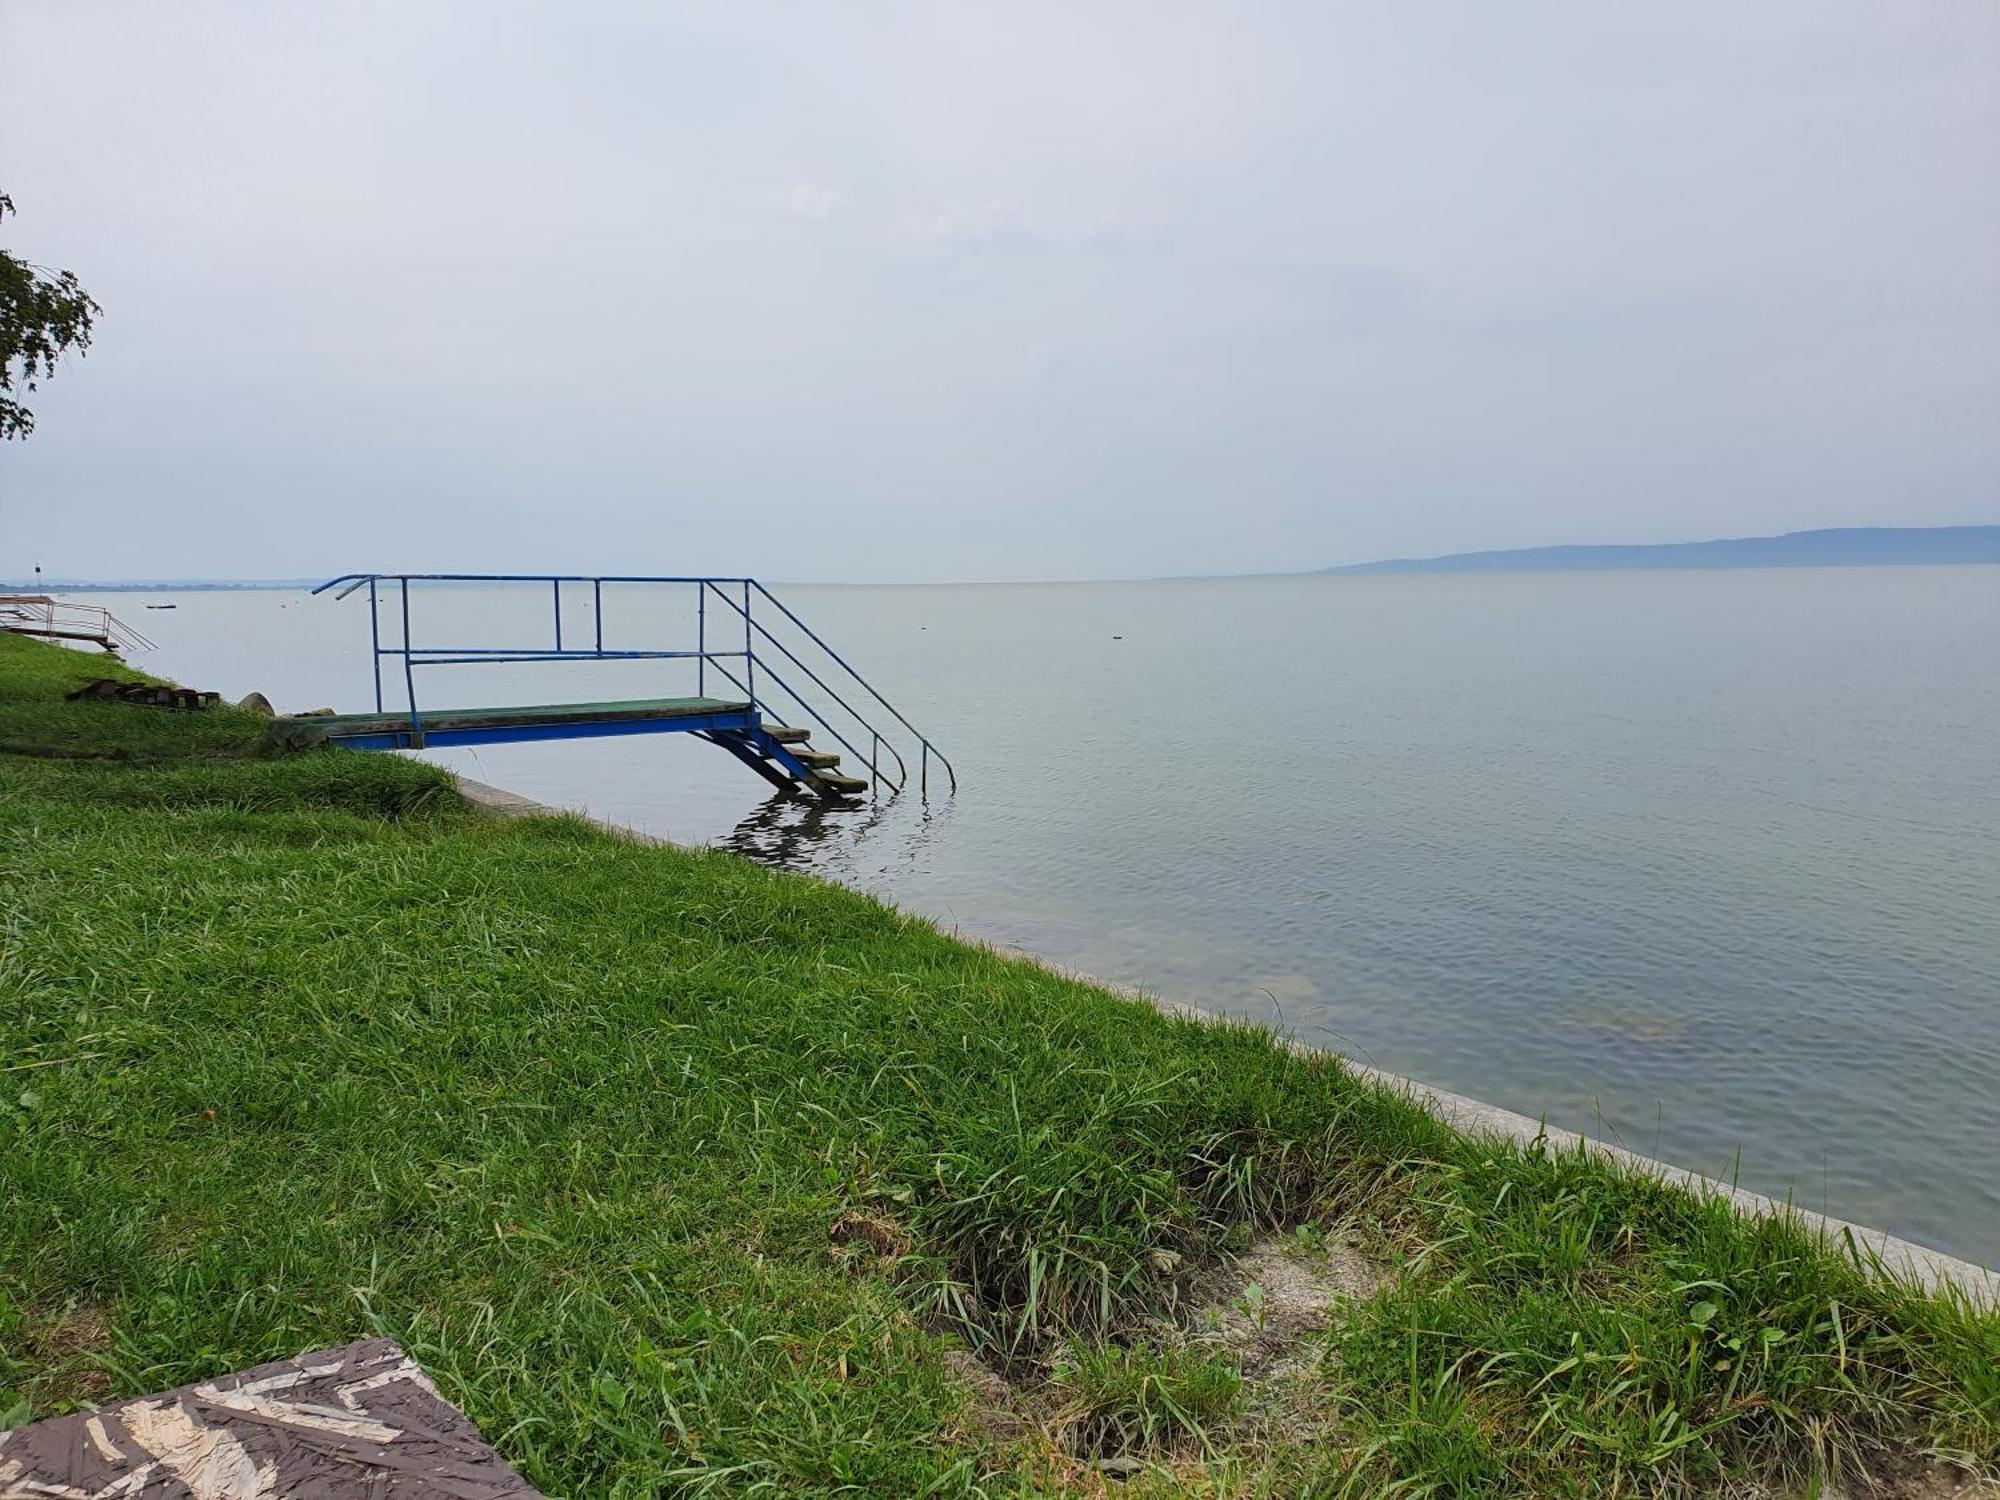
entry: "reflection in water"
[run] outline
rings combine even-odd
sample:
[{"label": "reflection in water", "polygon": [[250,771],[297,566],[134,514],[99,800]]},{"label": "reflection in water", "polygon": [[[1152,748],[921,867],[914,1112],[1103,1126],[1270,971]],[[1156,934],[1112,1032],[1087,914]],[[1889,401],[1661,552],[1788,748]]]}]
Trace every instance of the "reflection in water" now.
[{"label": "reflection in water", "polygon": [[816,798],[804,798],[780,792],[773,795],[739,823],[720,842],[723,847],[760,862],[791,870],[826,870],[825,844],[839,836],[847,843],[858,842],[881,819],[886,805],[878,801],[850,807],[831,804]]},{"label": "reflection in water", "polygon": [[[857,805],[841,805],[779,793],[770,797],[719,841],[720,846],[759,862],[786,869],[811,872],[867,887],[880,877],[916,873],[923,855],[942,833],[952,806],[950,799],[929,801],[892,794]],[[860,867],[865,850],[870,868]]]}]

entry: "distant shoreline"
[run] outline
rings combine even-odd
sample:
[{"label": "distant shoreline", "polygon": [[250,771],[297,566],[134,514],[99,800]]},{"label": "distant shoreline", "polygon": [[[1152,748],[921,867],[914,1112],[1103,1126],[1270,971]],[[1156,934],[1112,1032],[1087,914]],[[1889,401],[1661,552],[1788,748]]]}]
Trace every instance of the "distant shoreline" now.
[{"label": "distant shoreline", "polygon": [[1894,566],[2000,563],[2000,525],[1910,528],[1869,527],[1816,529],[1773,536],[1652,544],[1574,544],[1449,554],[1425,558],[1399,558],[1315,570],[1311,576],[1483,572],[1615,571],[1649,569],[1724,569],[1797,567]]}]

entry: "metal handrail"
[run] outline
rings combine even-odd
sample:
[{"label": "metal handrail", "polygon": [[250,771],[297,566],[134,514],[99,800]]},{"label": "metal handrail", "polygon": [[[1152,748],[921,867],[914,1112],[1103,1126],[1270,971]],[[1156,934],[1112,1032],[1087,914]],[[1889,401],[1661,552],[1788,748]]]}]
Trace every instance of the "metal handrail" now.
[{"label": "metal handrail", "polygon": [[[920,746],[920,788],[928,796],[928,759],[935,757],[945,769],[952,792],[956,790],[955,770],[942,752],[843,656],[759,581],[748,577],[644,575],[419,573],[349,573],[325,581],[310,589],[312,596],[337,590],[336,600],[367,589],[371,621],[371,648],[376,712],[383,712],[382,666],[385,659],[401,661],[411,729],[421,733],[422,720],[415,690],[415,667],[571,660],[695,660],[699,684],[711,664],[763,714],[774,712],[758,689],[758,673],[782,690],[809,718],[859,760],[860,747],[791,685],[756,648],[759,636],[804,675],[871,739],[868,767],[871,783],[900,793],[910,777],[897,745],[805,660],[755,616],[755,601],[760,596],[867,694]],[[518,646],[418,645],[412,635],[409,598],[412,583],[547,584],[552,598],[552,644]],[[696,645],[694,649],[605,646],[602,591],[605,584],[690,585],[696,588]],[[590,587],[594,625],[589,646],[564,644],[563,593],[565,584]],[[743,620],[741,647],[710,649],[707,601],[712,593]],[[380,611],[385,587],[395,590],[400,640],[385,640]],[[894,761],[895,773],[879,763],[881,750]],[[741,662],[742,678],[724,663]]]},{"label": "metal handrail", "polygon": [[[768,641],[780,651],[796,666],[808,676],[811,680],[831,697],[856,721],[870,728],[870,732],[874,733],[873,726],[868,725],[867,719],[845,701],[835,689],[828,684],[781,641],[771,634],[768,629],[754,619],[750,613],[739,606],[718,588],[715,593],[743,616],[749,628]],[[891,755],[896,758],[899,774],[899,787],[901,782],[907,780],[907,768],[900,755],[892,744],[887,746]],[[797,693],[787,687],[787,691],[792,693],[793,697],[810,713],[810,708]],[[866,682],[862,681],[864,687],[869,686]],[[917,738],[921,740],[922,736],[918,734]],[[834,732],[829,725],[829,732]],[[854,675],[850,667],[850,675]],[[833,655],[829,648],[828,654]],[[861,682],[857,675],[856,680]],[[858,749],[854,753],[859,754]]]},{"label": "metal handrail", "polygon": [[935,755],[945,767],[951,790],[956,791],[955,769],[947,758],[899,711],[833,648],[758,581],[751,579],[748,584],[783,613],[793,624],[818,645],[856,681],[874,697],[876,701],[919,741],[927,756]]},{"label": "metal handrail", "polygon": [[75,603],[43,595],[0,595],[0,627],[15,633],[97,642],[108,649],[155,650],[157,643],[103,606]]},{"label": "metal handrail", "polygon": [[[859,748],[797,693],[774,669],[753,656],[752,661],[765,667],[766,675],[778,683],[802,711],[859,760],[861,756]],[[880,773],[870,758],[870,782],[889,786],[893,793],[900,793],[906,787],[907,771],[902,767],[901,756],[896,756],[902,776],[893,778]],[[732,673],[718,662],[717,669],[727,680],[744,692],[761,711],[769,706]]]},{"label": "metal handrail", "polygon": [[517,574],[433,573],[384,574],[380,573],[350,573],[332,578],[313,587],[308,593],[317,595],[344,583],[356,586],[372,581],[540,583],[634,583],[657,584],[745,583],[756,585],[756,580],[747,577],[654,575]]}]

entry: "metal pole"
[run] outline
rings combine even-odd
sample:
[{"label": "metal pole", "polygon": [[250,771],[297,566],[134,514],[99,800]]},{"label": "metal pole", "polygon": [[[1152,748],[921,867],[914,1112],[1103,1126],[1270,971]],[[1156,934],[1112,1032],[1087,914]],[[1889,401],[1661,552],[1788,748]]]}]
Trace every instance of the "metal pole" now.
[{"label": "metal pole", "polygon": [[381,650],[376,579],[369,579],[369,600],[371,615],[371,644],[375,709],[378,714],[383,711],[383,702],[380,660]]},{"label": "metal pole", "polygon": [[927,742],[922,742],[922,749],[920,755],[920,797],[927,802],[928,789],[927,778],[928,746]]},{"label": "metal pole", "polygon": [[877,760],[879,744],[879,734],[871,730],[870,779],[870,792],[871,798],[876,795],[879,787],[879,774],[877,768]]},{"label": "metal pole", "polygon": [[409,578],[405,576],[399,580],[400,584],[404,671],[413,738],[421,738],[421,724],[415,698],[412,660],[411,655],[411,637],[409,603]]},{"label": "metal pole", "polygon": [[706,660],[705,637],[705,615],[706,597],[709,585],[704,582],[698,586],[698,603],[697,682],[698,696],[705,696],[705,672]]},{"label": "metal pole", "polygon": [[600,656],[603,650],[601,579],[593,579],[593,599],[595,630],[595,649]]},{"label": "metal pole", "polygon": [[743,588],[744,610],[744,631],[746,670],[746,678],[748,685],[748,691],[753,707],[756,701],[755,682],[755,660],[752,645],[752,630],[750,609],[751,601],[749,581],[745,580]]},{"label": "metal pole", "polygon": [[552,579],[554,626],[554,647],[557,652],[562,652],[562,624],[561,613],[560,578]]}]

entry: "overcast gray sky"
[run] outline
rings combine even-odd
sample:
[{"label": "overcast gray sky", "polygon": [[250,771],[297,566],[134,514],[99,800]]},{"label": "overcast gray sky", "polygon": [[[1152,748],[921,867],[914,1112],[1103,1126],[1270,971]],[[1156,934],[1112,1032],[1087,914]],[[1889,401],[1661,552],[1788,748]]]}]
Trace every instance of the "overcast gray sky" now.
[{"label": "overcast gray sky", "polygon": [[97,345],[42,388],[35,437],[0,447],[0,574],[265,576],[408,567],[751,572],[786,580],[1067,578],[1298,569],[1392,555],[1554,542],[1676,539],[1830,525],[2000,521],[2000,3],[1764,3],[832,6],[8,0],[0,10],[0,184],[18,203],[0,244],[79,273],[105,306]]}]

